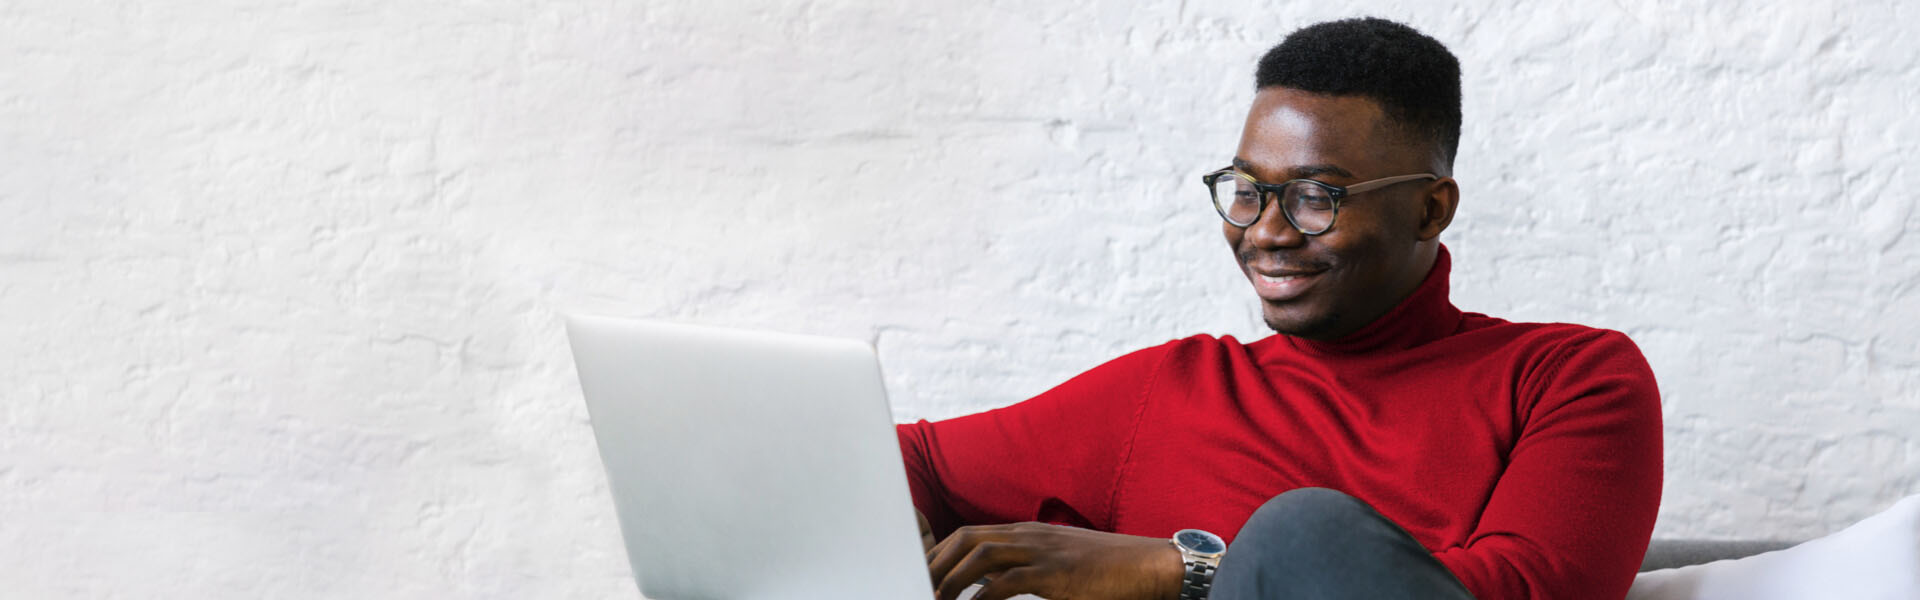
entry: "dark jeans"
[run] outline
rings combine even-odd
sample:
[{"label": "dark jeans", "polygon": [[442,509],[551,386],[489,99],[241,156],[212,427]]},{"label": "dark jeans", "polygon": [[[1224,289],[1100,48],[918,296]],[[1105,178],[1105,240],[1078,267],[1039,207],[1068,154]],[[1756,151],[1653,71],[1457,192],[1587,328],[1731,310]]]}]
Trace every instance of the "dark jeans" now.
[{"label": "dark jeans", "polygon": [[1460,582],[1407,532],[1363,502],[1338,491],[1320,488],[1301,488],[1278,495],[1257,510],[1240,531],[1220,564],[1210,596],[1214,600],[1259,600],[1283,598],[1344,599],[1473,599]]}]

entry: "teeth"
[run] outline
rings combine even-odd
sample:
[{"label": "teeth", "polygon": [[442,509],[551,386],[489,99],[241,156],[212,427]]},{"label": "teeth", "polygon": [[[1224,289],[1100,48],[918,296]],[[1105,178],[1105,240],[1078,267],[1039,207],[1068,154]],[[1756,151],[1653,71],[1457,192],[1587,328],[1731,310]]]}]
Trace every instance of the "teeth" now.
[{"label": "teeth", "polygon": [[1292,276],[1274,277],[1261,274],[1255,274],[1263,281],[1269,283],[1282,283],[1299,278],[1303,276]]}]

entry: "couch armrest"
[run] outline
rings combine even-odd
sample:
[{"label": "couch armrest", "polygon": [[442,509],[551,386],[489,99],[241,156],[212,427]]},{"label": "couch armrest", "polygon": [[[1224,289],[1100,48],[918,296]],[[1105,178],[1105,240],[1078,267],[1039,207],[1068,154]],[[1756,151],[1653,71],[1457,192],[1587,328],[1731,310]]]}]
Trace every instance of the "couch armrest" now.
[{"label": "couch armrest", "polygon": [[1702,540],[1680,539],[1655,539],[1651,543],[1641,566],[1641,572],[1713,562],[1717,560],[1740,558],[1790,547],[1798,542],[1771,540]]}]

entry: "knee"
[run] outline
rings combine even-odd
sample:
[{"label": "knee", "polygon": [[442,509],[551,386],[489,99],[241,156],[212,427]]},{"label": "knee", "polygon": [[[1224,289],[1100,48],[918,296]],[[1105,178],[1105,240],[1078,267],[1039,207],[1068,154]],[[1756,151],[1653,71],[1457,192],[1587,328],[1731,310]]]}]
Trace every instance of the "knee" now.
[{"label": "knee", "polygon": [[1362,505],[1361,501],[1345,493],[1333,489],[1316,487],[1306,487],[1291,490],[1273,497],[1261,507],[1260,511],[1303,512],[1311,513],[1346,510]]},{"label": "knee", "polygon": [[1304,542],[1342,535],[1358,522],[1367,518],[1373,510],[1362,501],[1342,492],[1325,488],[1298,488],[1271,498],[1250,517],[1237,537],[1241,538],[1294,540]]},{"label": "knee", "polygon": [[1344,514],[1370,510],[1363,502],[1343,492],[1326,488],[1309,487],[1294,489],[1271,498],[1256,511],[1255,516],[1267,515],[1292,519],[1310,517],[1333,518]]}]

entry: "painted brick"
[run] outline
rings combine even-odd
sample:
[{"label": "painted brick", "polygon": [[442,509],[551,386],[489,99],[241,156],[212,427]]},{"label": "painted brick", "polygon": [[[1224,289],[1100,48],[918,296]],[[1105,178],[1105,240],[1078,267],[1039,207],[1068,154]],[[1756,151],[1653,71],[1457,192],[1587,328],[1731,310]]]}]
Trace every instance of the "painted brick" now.
[{"label": "painted brick", "polygon": [[1041,3],[717,2],[268,0],[146,3],[0,2],[0,166],[0,367],[0,581],[10,597],[635,598],[557,314],[584,311],[851,336],[879,347],[899,419],[950,417],[1014,402],[1134,347],[1201,332],[1258,338],[1263,331],[1195,178],[1229,157],[1249,98],[1253,60],[1293,26],[1367,12],[1405,19],[1451,45],[1465,65],[1466,127],[1457,172],[1466,200],[1452,231],[1458,305],[1508,318],[1578,322],[1623,330],[1639,341],[1663,383],[1669,469],[1659,536],[1798,538],[1824,534],[1920,490],[1920,218],[1914,209],[1920,182],[1920,47],[1915,4],[1894,0],[1783,2],[1393,2]]}]

